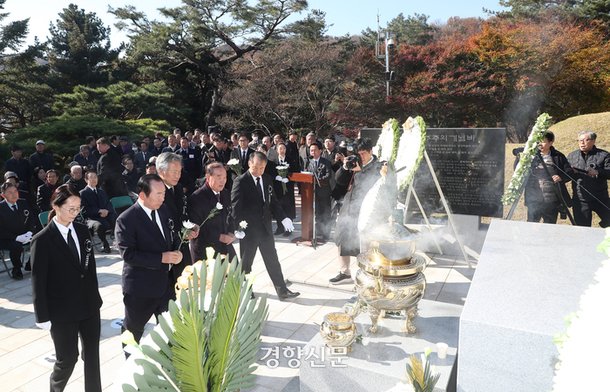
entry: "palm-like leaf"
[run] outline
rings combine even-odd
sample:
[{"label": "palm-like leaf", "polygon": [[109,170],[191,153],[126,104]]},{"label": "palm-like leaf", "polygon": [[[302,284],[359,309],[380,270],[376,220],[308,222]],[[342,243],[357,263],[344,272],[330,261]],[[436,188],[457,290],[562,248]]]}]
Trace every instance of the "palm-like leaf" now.
[{"label": "palm-like leaf", "polygon": [[265,298],[250,300],[251,284],[245,279],[245,275],[235,261],[224,265],[217,258],[212,275],[211,289],[206,289],[207,269],[201,268],[201,288],[196,269],[189,290],[181,290],[177,303],[170,301],[169,312],[162,315],[159,323],[141,345],[136,345],[141,355],[133,361],[143,374],[134,374],[131,384],[122,384],[123,391],[198,391],[226,391],[249,387],[253,384],[253,370],[260,344],[260,335],[263,323],[267,316],[267,307]]}]

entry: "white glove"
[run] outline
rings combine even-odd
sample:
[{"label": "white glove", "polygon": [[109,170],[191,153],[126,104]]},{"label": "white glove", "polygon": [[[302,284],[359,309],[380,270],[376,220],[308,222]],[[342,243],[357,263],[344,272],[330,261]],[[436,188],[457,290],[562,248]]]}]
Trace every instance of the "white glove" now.
[{"label": "white glove", "polygon": [[275,178],[276,181],[280,181],[281,183],[283,181],[283,177],[279,175],[278,174]]},{"label": "white glove", "polygon": [[16,241],[21,243],[24,244],[30,241],[31,239],[31,235],[29,236],[28,237],[27,232],[16,237]]},{"label": "white glove", "polygon": [[48,321],[40,323],[35,323],[38,328],[45,330],[50,330],[51,328],[51,321]]},{"label": "white glove", "polygon": [[234,234],[236,238],[240,240],[244,238],[245,236],[245,232],[243,231],[235,231]]},{"label": "white glove", "polygon": [[284,183],[288,183],[289,181],[289,179],[287,178],[282,178],[281,182],[282,181]]},{"label": "white glove", "polygon": [[289,218],[284,218],[281,222],[284,227],[285,230],[289,232],[293,232],[295,228],[294,227],[292,220]]}]

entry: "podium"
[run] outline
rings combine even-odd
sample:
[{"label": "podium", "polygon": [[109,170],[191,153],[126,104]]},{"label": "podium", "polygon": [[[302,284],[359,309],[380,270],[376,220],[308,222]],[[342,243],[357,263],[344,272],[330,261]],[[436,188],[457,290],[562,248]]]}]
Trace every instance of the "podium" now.
[{"label": "podium", "polygon": [[289,180],[298,183],[302,184],[301,189],[301,238],[296,241],[312,241],[313,237],[314,211],[313,213],[314,191],[314,177],[312,173],[301,172],[299,173],[293,173],[288,176]]}]

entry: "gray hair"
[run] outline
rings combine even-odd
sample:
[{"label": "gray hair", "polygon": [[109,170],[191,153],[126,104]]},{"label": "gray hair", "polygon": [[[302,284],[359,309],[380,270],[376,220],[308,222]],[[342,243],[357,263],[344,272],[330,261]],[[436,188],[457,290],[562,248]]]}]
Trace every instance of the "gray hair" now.
[{"label": "gray hair", "polygon": [[585,131],[581,131],[578,133],[578,137],[583,136],[588,136],[586,137],[592,140],[596,140],[597,135],[596,134],[596,133],[590,130],[583,130]]},{"label": "gray hair", "polygon": [[157,156],[155,163],[157,170],[165,172],[168,170],[170,163],[176,162],[182,165],[182,156],[178,154],[169,152],[164,152]]}]

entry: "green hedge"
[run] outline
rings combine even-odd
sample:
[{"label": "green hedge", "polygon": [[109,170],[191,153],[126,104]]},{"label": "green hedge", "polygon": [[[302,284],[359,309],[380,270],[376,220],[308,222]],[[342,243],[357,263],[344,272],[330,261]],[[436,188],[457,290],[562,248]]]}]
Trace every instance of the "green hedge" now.
[{"label": "green hedge", "polygon": [[7,151],[6,159],[10,158],[10,145],[17,144],[23,148],[25,158],[35,151],[35,142],[41,138],[46,144],[46,150],[54,154],[58,168],[64,169],[78,151],[87,136],[92,135],[97,138],[110,135],[127,136],[131,142],[140,140],[145,136],[152,136],[159,131],[169,135],[170,125],[165,121],[145,119],[122,121],[93,116],[62,116],[51,118],[47,121],[38,125],[20,129],[14,133],[7,135],[2,151]]}]

